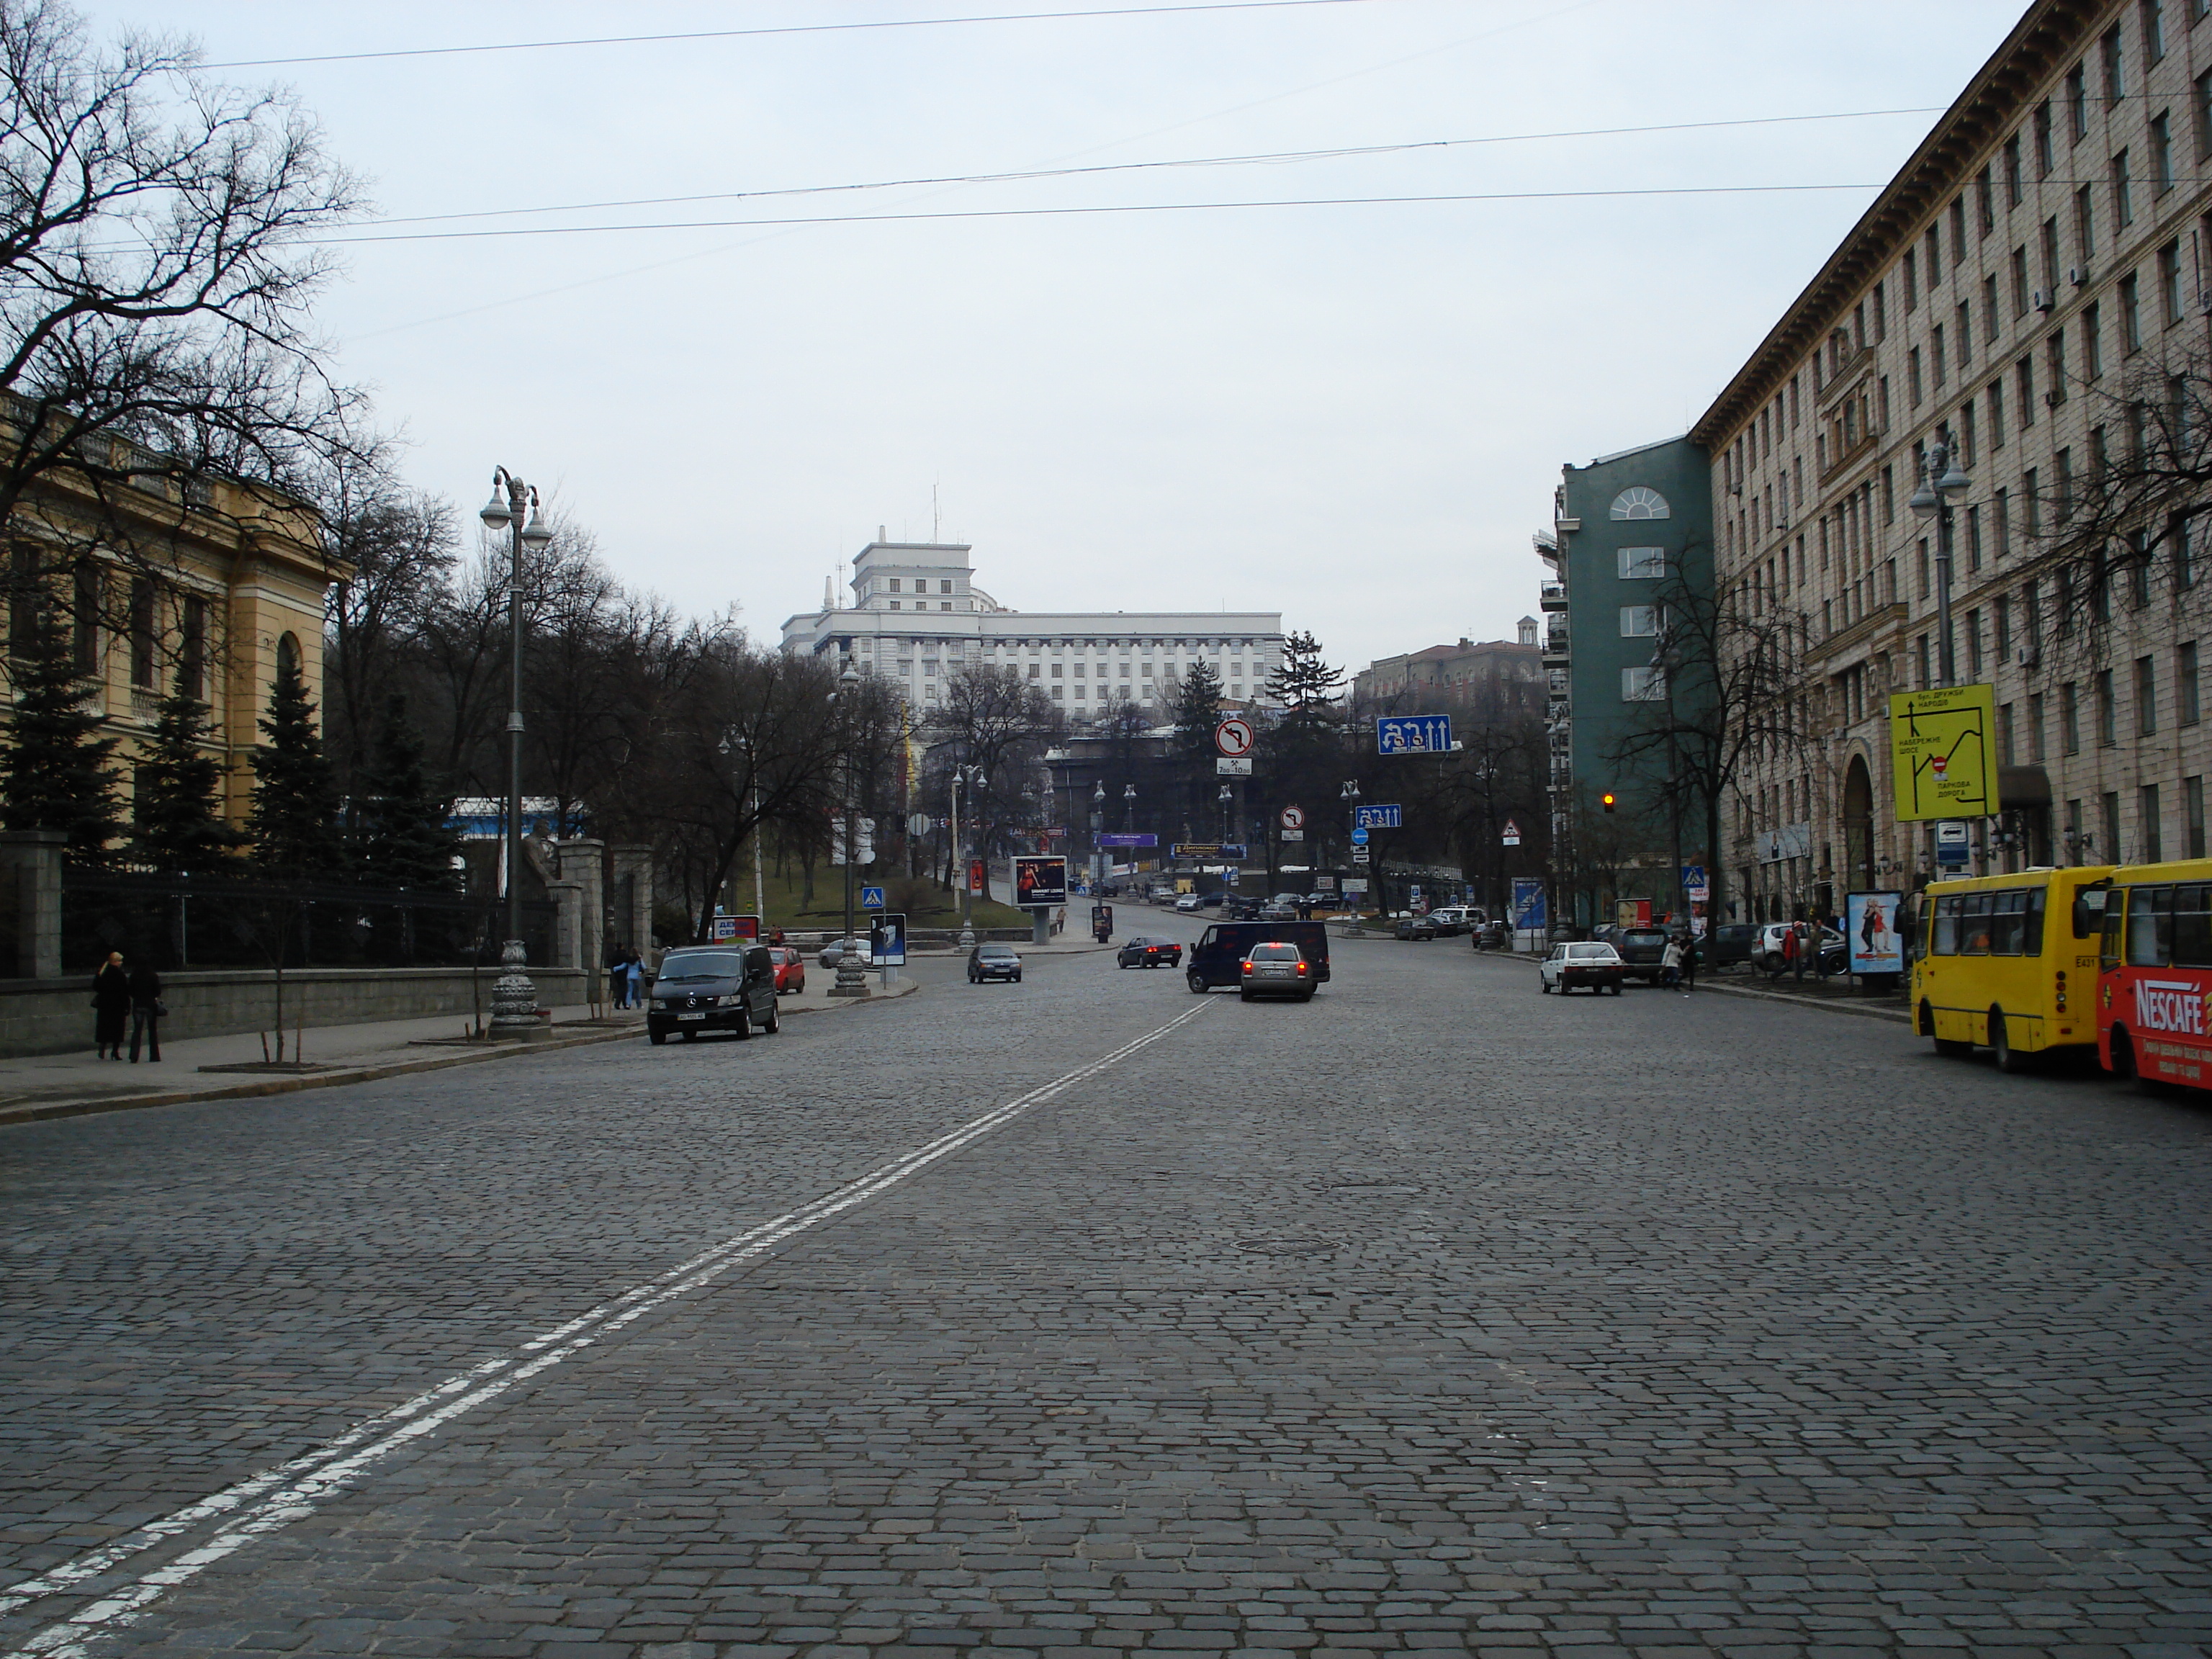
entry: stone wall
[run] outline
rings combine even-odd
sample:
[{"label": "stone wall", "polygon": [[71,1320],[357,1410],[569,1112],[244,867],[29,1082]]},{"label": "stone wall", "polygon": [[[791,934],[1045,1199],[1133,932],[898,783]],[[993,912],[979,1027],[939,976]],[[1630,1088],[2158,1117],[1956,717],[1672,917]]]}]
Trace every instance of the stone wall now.
[{"label": "stone wall", "polygon": [[[478,997],[487,1022],[498,969],[480,969],[473,993],[468,969],[300,969],[284,975],[284,1019],[288,1030],[301,1023],[307,1029],[447,1015],[459,1022],[473,1018]],[[164,976],[164,1000],[170,1012],[161,1034],[173,1040],[269,1030],[275,1009],[273,975],[266,970],[181,971]],[[53,979],[0,981],[0,1056],[66,1053],[94,1044],[89,975]],[[532,967],[540,1007],[570,1006],[586,1001],[584,975],[580,969]]]}]

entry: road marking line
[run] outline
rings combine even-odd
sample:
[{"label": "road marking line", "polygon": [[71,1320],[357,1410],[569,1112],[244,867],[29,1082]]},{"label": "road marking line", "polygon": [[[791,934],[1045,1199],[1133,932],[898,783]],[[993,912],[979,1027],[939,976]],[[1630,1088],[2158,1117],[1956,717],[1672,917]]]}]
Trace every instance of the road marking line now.
[{"label": "road marking line", "polygon": [[68,1590],[144,1552],[221,1516],[234,1517],[205,1542],[32,1635],[9,1659],[83,1659],[90,1643],[126,1626],[161,1596],[252,1541],[302,1518],[390,1455],[789,1238],[829,1221],[1166,1036],[1212,1005],[1200,1003],[1164,1025],[791,1211],[696,1254],[661,1274],[357,1425],[314,1449],[216,1492],[75,1559],[15,1585],[0,1596],[0,1614]]}]

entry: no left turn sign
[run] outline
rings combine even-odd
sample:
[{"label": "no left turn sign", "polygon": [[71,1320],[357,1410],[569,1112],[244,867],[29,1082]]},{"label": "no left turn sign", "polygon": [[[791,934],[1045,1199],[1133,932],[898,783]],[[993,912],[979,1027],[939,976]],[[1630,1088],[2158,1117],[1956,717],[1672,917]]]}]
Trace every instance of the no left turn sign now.
[{"label": "no left turn sign", "polygon": [[1284,807],[1280,814],[1280,823],[1282,827],[1288,830],[1301,830],[1304,823],[1304,816],[1301,808],[1295,805]]},{"label": "no left turn sign", "polygon": [[1218,725],[1215,738],[1218,752],[1224,757],[1233,758],[1241,757],[1249,754],[1255,745],[1255,732],[1249,722],[1243,718],[1233,716],[1224,720]]}]

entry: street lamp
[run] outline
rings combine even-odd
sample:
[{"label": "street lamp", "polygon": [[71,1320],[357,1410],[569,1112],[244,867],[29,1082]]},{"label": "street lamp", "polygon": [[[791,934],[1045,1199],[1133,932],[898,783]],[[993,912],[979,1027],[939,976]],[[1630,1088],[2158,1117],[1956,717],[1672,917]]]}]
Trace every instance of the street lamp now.
[{"label": "street lamp", "polygon": [[953,859],[958,866],[957,876],[961,896],[962,929],[958,942],[962,948],[971,948],[975,943],[972,925],[972,886],[969,877],[968,860],[960,834],[960,797],[963,786],[969,793],[971,806],[974,793],[988,786],[981,764],[958,764],[954,767],[951,782],[951,816],[950,832]]},{"label": "street lamp", "polygon": [[1095,783],[1089,823],[1092,843],[1092,879],[1095,899],[1104,886],[1110,861],[1099,839],[1104,830],[1104,811],[1107,797],[1102,779]]},{"label": "street lamp", "polygon": [[1230,812],[1234,796],[1230,786],[1224,784],[1219,789],[1217,799],[1221,812],[1222,829],[1220,839],[1224,845],[1231,841],[1231,830]]},{"label": "street lamp", "polygon": [[503,467],[495,468],[490,498],[480,510],[479,518],[489,530],[509,529],[511,564],[508,595],[510,635],[510,707],[506,728],[509,741],[505,871],[505,938],[501,955],[502,973],[495,988],[492,1036],[529,1040],[550,1036],[550,1025],[538,1018],[536,989],[526,972],[526,950],[521,936],[520,915],[523,637],[523,558],[526,547],[533,553],[542,551],[554,538],[540,514],[538,493]]},{"label": "street lamp", "polygon": [[1971,479],[1957,466],[1954,453],[1948,439],[1939,437],[1925,455],[1917,487],[1908,503],[1923,519],[1935,517],[1938,529],[1936,573],[1939,621],[1939,684],[1948,688],[1955,683],[1951,608],[1954,504],[1970,487]]},{"label": "street lamp", "polygon": [[[1340,793],[1340,799],[1344,802],[1348,821],[1347,863],[1357,866],[1357,843],[1348,838],[1358,828],[1358,805],[1361,798],[1361,789],[1356,779],[1342,781]],[[1369,868],[1377,872],[1376,881],[1379,890],[1379,867],[1370,860]]]},{"label": "street lamp", "polygon": [[837,683],[843,766],[844,868],[845,873],[844,934],[837,960],[836,981],[829,993],[832,997],[865,999],[869,995],[865,970],[858,961],[858,945],[854,927],[854,870],[859,850],[853,777],[854,711],[862,678],[849,659]]},{"label": "street lamp", "polygon": [[764,896],[764,880],[760,839],[760,794],[757,772],[750,768],[751,748],[750,740],[738,727],[732,726],[726,729],[718,745],[718,751],[726,758],[734,750],[746,754],[749,763],[753,823],[750,838],[756,889],[756,918],[764,934],[766,930]]}]

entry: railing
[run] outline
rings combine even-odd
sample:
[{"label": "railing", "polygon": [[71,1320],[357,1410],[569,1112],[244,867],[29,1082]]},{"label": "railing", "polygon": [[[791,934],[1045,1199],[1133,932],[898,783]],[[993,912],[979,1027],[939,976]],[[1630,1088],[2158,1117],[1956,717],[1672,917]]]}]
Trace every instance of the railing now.
[{"label": "railing", "polygon": [[[61,899],[62,963],[65,972],[91,972],[112,950],[163,970],[231,968],[318,968],[497,967],[507,932],[504,902],[493,896],[316,884],[125,874],[71,867],[64,871]],[[550,963],[556,906],[548,901],[521,902],[521,933],[532,965]]]}]

